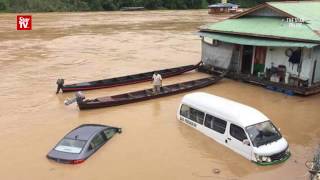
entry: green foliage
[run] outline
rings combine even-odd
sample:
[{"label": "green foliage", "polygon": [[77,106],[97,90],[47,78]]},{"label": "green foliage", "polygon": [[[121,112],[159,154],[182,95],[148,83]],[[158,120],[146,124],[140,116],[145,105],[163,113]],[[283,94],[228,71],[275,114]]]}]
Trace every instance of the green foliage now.
[{"label": "green foliage", "polygon": [[6,9],[6,4],[4,2],[0,2],[0,11],[5,11]]},{"label": "green foliage", "polygon": [[[0,0],[0,11],[21,12],[41,12],[64,11],[87,11],[118,10],[122,7],[144,7],[147,9],[196,9],[207,8],[207,5],[221,2],[221,0]],[[268,0],[228,0],[228,2],[239,4],[242,7],[250,7],[260,3],[266,2]]]}]

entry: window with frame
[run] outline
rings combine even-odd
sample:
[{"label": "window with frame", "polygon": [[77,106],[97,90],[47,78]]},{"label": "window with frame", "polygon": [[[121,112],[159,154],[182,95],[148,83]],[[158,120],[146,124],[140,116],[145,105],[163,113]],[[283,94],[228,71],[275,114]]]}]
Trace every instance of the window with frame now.
[{"label": "window with frame", "polygon": [[193,121],[200,124],[203,124],[205,113],[201,111],[195,109],[183,104],[180,109],[180,115]]},{"label": "window with frame", "polygon": [[100,133],[96,135],[93,139],[90,144],[93,149],[101,145],[105,142],[105,140],[101,134]]},{"label": "window with frame", "polygon": [[204,125],[209,128],[213,130],[222,134],[226,133],[225,132],[226,127],[227,123],[227,122],[221,119],[215,117],[209,114],[206,114],[205,120],[205,124]]},{"label": "window with frame", "polygon": [[190,119],[193,121],[198,123],[202,125],[204,120],[205,113],[201,111],[191,108],[190,109]]},{"label": "window with frame", "polygon": [[243,140],[248,139],[245,133],[244,129],[236,125],[232,124],[230,126],[230,135],[236,139],[242,142]]},{"label": "window with frame", "polygon": [[183,104],[180,109],[180,115],[186,118],[190,118],[190,107],[184,104]]},{"label": "window with frame", "polygon": [[103,131],[104,135],[105,135],[106,139],[110,139],[116,132],[116,129],[107,129]]}]

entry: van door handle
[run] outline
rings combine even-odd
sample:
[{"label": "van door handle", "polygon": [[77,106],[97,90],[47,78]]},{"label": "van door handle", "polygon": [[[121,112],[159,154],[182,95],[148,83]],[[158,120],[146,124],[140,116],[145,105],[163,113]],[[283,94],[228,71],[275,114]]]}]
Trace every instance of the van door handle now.
[{"label": "van door handle", "polygon": [[231,138],[226,138],[230,141],[231,141]]}]

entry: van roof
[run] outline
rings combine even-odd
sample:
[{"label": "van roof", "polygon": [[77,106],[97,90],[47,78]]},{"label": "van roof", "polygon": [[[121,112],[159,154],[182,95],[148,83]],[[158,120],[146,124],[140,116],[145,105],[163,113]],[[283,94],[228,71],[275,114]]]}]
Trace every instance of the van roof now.
[{"label": "van roof", "polygon": [[185,95],[182,100],[182,103],[186,104],[210,114],[219,118],[230,121],[232,123],[236,124],[240,126],[245,127],[262,122],[269,120],[264,114],[257,110],[253,108],[243,104],[217,96],[201,92],[198,92]]}]

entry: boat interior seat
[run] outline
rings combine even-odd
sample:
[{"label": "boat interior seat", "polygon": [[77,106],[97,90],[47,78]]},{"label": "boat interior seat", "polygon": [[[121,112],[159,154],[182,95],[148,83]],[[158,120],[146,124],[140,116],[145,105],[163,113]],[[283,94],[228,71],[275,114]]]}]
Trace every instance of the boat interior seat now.
[{"label": "boat interior seat", "polygon": [[147,95],[148,96],[152,96],[154,94],[152,90],[145,90],[145,91]]},{"label": "boat interior seat", "polygon": [[127,94],[129,98],[135,98],[135,96],[134,96],[130,93]]},{"label": "boat interior seat", "polygon": [[188,86],[184,84],[179,84],[180,87],[187,88]]},{"label": "boat interior seat", "polygon": [[160,88],[164,91],[169,91],[171,89],[167,87],[162,87]]}]

